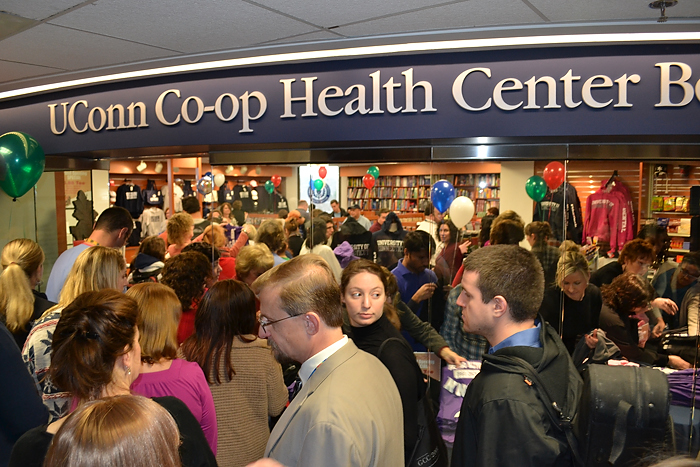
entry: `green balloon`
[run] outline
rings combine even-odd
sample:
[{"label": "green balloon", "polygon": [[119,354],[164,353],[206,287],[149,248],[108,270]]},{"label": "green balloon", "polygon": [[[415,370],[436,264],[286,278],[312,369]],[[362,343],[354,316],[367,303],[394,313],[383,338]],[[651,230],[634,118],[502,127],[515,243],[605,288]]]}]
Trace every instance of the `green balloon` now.
[{"label": "green balloon", "polygon": [[10,196],[14,198],[20,197],[29,191],[38,181],[44,171],[45,163],[45,154],[39,143],[29,135],[21,132],[10,132],[0,136],[0,187]]},{"label": "green balloon", "polygon": [[313,181],[314,189],[318,191],[319,191],[323,188],[324,184],[323,180],[321,179],[317,179]]},{"label": "green balloon", "polygon": [[265,190],[270,194],[272,194],[274,190],[275,189],[274,184],[271,180],[267,180],[265,183]]},{"label": "green balloon", "polygon": [[525,188],[528,196],[535,201],[538,202],[542,201],[546,195],[548,189],[545,180],[541,177],[536,175],[529,178],[526,182]]},{"label": "green balloon", "polygon": [[379,168],[376,166],[372,166],[368,169],[367,173],[372,175],[375,179],[379,177]]}]

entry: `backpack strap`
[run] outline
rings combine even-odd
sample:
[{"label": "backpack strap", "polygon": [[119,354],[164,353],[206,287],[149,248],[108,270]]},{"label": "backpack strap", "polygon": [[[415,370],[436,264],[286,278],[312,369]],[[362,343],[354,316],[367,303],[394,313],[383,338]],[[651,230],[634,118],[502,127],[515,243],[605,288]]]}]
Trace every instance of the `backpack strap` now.
[{"label": "backpack strap", "polygon": [[[563,413],[556,401],[553,401],[546,388],[539,377],[537,370],[528,362],[522,358],[510,356],[523,368],[523,375],[525,384],[535,389],[554,427],[565,435],[573,456],[575,465],[581,467],[585,466],[578,449],[578,442],[573,432],[573,422],[572,418]],[[487,363],[505,372],[514,373],[511,368],[489,361]]]}]

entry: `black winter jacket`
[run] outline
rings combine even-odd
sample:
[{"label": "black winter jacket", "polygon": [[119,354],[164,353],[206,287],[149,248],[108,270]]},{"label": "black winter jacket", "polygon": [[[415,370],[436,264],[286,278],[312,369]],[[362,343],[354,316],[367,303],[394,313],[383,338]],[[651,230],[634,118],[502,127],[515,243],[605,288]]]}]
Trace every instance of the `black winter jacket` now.
[{"label": "black winter jacket", "polygon": [[574,415],[581,392],[583,383],[565,347],[555,331],[540,318],[542,324],[540,335],[541,349],[521,346],[504,348],[490,355],[485,354],[481,371],[469,386],[462,405],[455,440],[452,461],[452,467],[543,466],[573,466],[572,455],[564,433],[552,424],[536,388],[525,381],[527,371],[523,365],[523,359],[533,366],[551,398],[565,414]]}]

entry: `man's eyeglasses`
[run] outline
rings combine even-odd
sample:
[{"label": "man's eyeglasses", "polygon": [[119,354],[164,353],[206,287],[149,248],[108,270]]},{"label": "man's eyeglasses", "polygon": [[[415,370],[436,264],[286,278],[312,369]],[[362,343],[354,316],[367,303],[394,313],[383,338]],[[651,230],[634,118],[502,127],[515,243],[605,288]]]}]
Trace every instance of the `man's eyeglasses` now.
[{"label": "man's eyeglasses", "polygon": [[680,267],[679,272],[690,278],[694,279],[698,279],[700,278],[700,274],[691,274],[688,270],[688,268]]},{"label": "man's eyeglasses", "polygon": [[258,316],[257,320],[262,328],[263,332],[267,332],[266,329],[267,326],[272,325],[281,321],[305,315],[305,313],[301,313],[303,314],[287,316],[286,317],[275,320],[268,320],[268,319],[261,316]]}]

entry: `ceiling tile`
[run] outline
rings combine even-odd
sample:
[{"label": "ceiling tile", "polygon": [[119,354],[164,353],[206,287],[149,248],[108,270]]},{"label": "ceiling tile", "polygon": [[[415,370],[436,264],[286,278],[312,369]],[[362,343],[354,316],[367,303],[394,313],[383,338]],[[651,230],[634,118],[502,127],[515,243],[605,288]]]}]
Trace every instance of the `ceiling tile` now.
[{"label": "ceiling tile", "polygon": [[286,13],[314,24],[326,28],[403,12],[452,2],[444,0],[385,0],[379,2],[375,0],[354,0],[350,3],[346,0],[287,0],[283,1],[275,0],[255,0],[255,2]]},{"label": "ceiling tile", "polygon": [[329,40],[338,39],[342,39],[343,37],[333,33],[325,31],[320,31],[314,32],[293,36],[272,41],[268,44],[296,43],[299,42],[299,43],[315,41]]},{"label": "ceiling tile", "polygon": [[405,33],[456,28],[468,28],[476,26],[493,26],[523,24],[524,23],[540,24],[544,21],[531,9],[519,0],[492,0],[487,8],[480,3],[473,1],[459,3],[440,7],[436,7],[416,12],[339,27],[333,30],[348,36],[362,36],[392,33]]},{"label": "ceiling tile", "polygon": [[[660,10],[652,9],[648,6],[651,0],[642,1],[638,0],[617,0],[613,1],[607,0],[565,1],[537,0],[528,0],[552,21],[559,22],[601,21],[620,20],[654,20],[660,16]],[[700,17],[700,0],[680,0],[677,5],[666,10],[666,14],[669,18]]]},{"label": "ceiling tile", "polygon": [[236,0],[213,0],[194,2],[174,2],[170,0],[102,0],[58,18],[51,23],[107,35],[187,53],[232,49],[253,45],[299,34],[316,31],[314,27],[260,7]]},{"label": "ceiling tile", "polygon": [[18,16],[0,12],[0,40],[15,34],[31,27],[37,23],[36,21]]},{"label": "ceiling tile", "polygon": [[29,64],[72,70],[97,67],[107,65],[125,63],[170,56],[174,53],[160,49],[102,36],[46,24],[43,24],[3,40],[0,47],[0,60],[7,60]]},{"label": "ceiling tile", "polygon": [[43,20],[54,15],[85,2],[83,0],[3,0],[0,4],[0,10],[27,18],[38,20]]},{"label": "ceiling tile", "polygon": [[2,81],[7,82],[56,73],[64,71],[65,70],[60,69],[30,65],[22,63],[0,60],[0,68],[2,71]]}]

